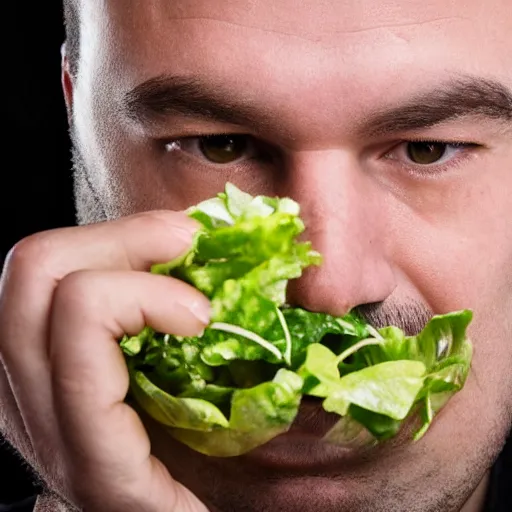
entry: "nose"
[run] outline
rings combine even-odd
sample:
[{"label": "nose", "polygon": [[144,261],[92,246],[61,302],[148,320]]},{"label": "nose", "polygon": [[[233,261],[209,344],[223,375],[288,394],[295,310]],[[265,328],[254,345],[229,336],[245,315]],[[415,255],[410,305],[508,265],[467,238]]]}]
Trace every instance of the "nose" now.
[{"label": "nose", "polygon": [[323,254],[322,266],[308,268],[300,279],[289,282],[288,299],[290,304],[335,315],[342,315],[358,305],[383,302],[396,288],[395,277],[387,248],[390,243],[390,234],[387,229],[386,193],[373,177],[364,171],[357,159],[341,151],[312,151],[295,155],[288,170],[286,184],[286,193],[301,204],[301,215],[306,225],[304,237],[312,242],[313,248]]}]

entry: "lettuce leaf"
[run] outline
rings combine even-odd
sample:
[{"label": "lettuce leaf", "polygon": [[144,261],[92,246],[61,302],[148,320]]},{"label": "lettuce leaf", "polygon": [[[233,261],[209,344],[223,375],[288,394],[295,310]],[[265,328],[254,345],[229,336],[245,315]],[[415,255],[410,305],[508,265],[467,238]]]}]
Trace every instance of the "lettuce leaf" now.
[{"label": "lettuce leaf", "polygon": [[271,382],[265,382],[250,388],[233,390],[231,398],[228,419],[219,408],[205,399],[193,398],[178,398],[164,392],[156,386],[140,371],[134,372],[132,386],[134,397],[148,414],[167,427],[173,436],[199,452],[220,457],[239,455],[264,443],[287,430],[297,413],[301,398],[302,380],[298,375],[285,369],[280,369]]},{"label": "lettuce leaf", "polygon": [[174,277],[190,283],[210,299],[212,307],[212,321],[201,337],[180,337],[146,328],[136,336],[125,336],[120,343],[128,364],[131,379],[130,392],[138,405],[166,428],[173,437],[204,454],[223,457],[243,454],[289,429],[297,415],[302,397],[308,395],[321,399],[324,410],[340,415],[340,420],[323,439],[327,442],[351,446],[372,444],[393,437],[411,416],[419,418],[416,440],[425,434],[437,413],[455,393],[463,388],[470,366],[473,351],[465,333],[473,315],[467,310],[435,316],[417,336],[407,336],[397,327],[374,328],[352,312],[340,317],[289,307],[285,300],[288,281],[301,277],[304,268],[322,263],[321,255],[313,250],[310,243],[297,241],[304,228],[298,203],[286,198],[254,197],[227,183],[224,192],[189,209],[187,214],[202,224],[189,252],[176,260],[152,266],[151,272]]}]

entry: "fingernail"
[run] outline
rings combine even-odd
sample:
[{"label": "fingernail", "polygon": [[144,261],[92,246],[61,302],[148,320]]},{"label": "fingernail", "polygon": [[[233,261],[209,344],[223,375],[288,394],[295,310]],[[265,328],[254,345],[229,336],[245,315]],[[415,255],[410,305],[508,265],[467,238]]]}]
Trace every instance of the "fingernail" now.
[{"label": "fingernail", "polygon": [[195,234],[197,230],[197,226],[192,225],[190,226],[183,227],[185,226],[174,226],[172,230],[174,237],[184,242],[185,244],[190,245],[192,242]]},{"label": "fingernail", "polygon": [[188,305],[187,307],[196,318],[204,325],[208,325],[210,321],[211,311],[210,305],[209,301],[205,300],[197,300]]}]

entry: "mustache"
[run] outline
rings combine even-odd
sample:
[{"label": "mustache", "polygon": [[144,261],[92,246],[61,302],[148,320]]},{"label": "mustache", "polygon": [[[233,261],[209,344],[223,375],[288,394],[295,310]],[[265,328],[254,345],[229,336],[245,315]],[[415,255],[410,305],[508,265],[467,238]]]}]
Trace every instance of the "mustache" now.
[{"label": "mustache", "polygon": [[354,308],[354,312],[360,316],[367,322],[377,329],[388,326],[394,326],[400,328],[407,336],[417,335],[434,315],[434,311],[421,302],[413,300],[409,300],[405,303],[399,304],[390,299],[379,303],[373,303],[360,305]]}]

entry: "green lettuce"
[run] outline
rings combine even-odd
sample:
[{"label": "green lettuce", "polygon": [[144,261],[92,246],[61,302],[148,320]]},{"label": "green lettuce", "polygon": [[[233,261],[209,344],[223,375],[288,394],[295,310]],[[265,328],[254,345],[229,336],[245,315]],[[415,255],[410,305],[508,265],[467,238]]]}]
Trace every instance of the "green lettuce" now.
[{"label": "green lettuce", "polygon": [[417,336],[407,336],[397,327],[374,328],[352,311],[341,318],[291,307],[285,302],[288,281],[301,277],[304,268],[322,263],[321,255],[307,242],[299,242],[298,237],[304,230],[298,203],[287,198],[253,197],[228,183],[223,193],[188,210],[188,214],[201,224],[189,252],[176,260],[152,266],[151,272],[177,278],[189,283],[210,298],[212,309],[211,322],[200,337],[180,337],[146,328],[136,336],[126,336],[120,341],[130,372],[130,392],[138,405],[166,428],[173,437],[204,454],[223,457],[240,455],[287,431],[297,415],[302,397],[309,396],[319,398],[325,411],[339,415],[340,420],[325,436],[326,442],[358,446],[391,438],[410,417],[415,416],[419,425],[414,434],[416,441],[426,433],[435,415],[464,384],[470,368],[472,349],[465,333],[473,314],[466,310],[435,316]]}]

